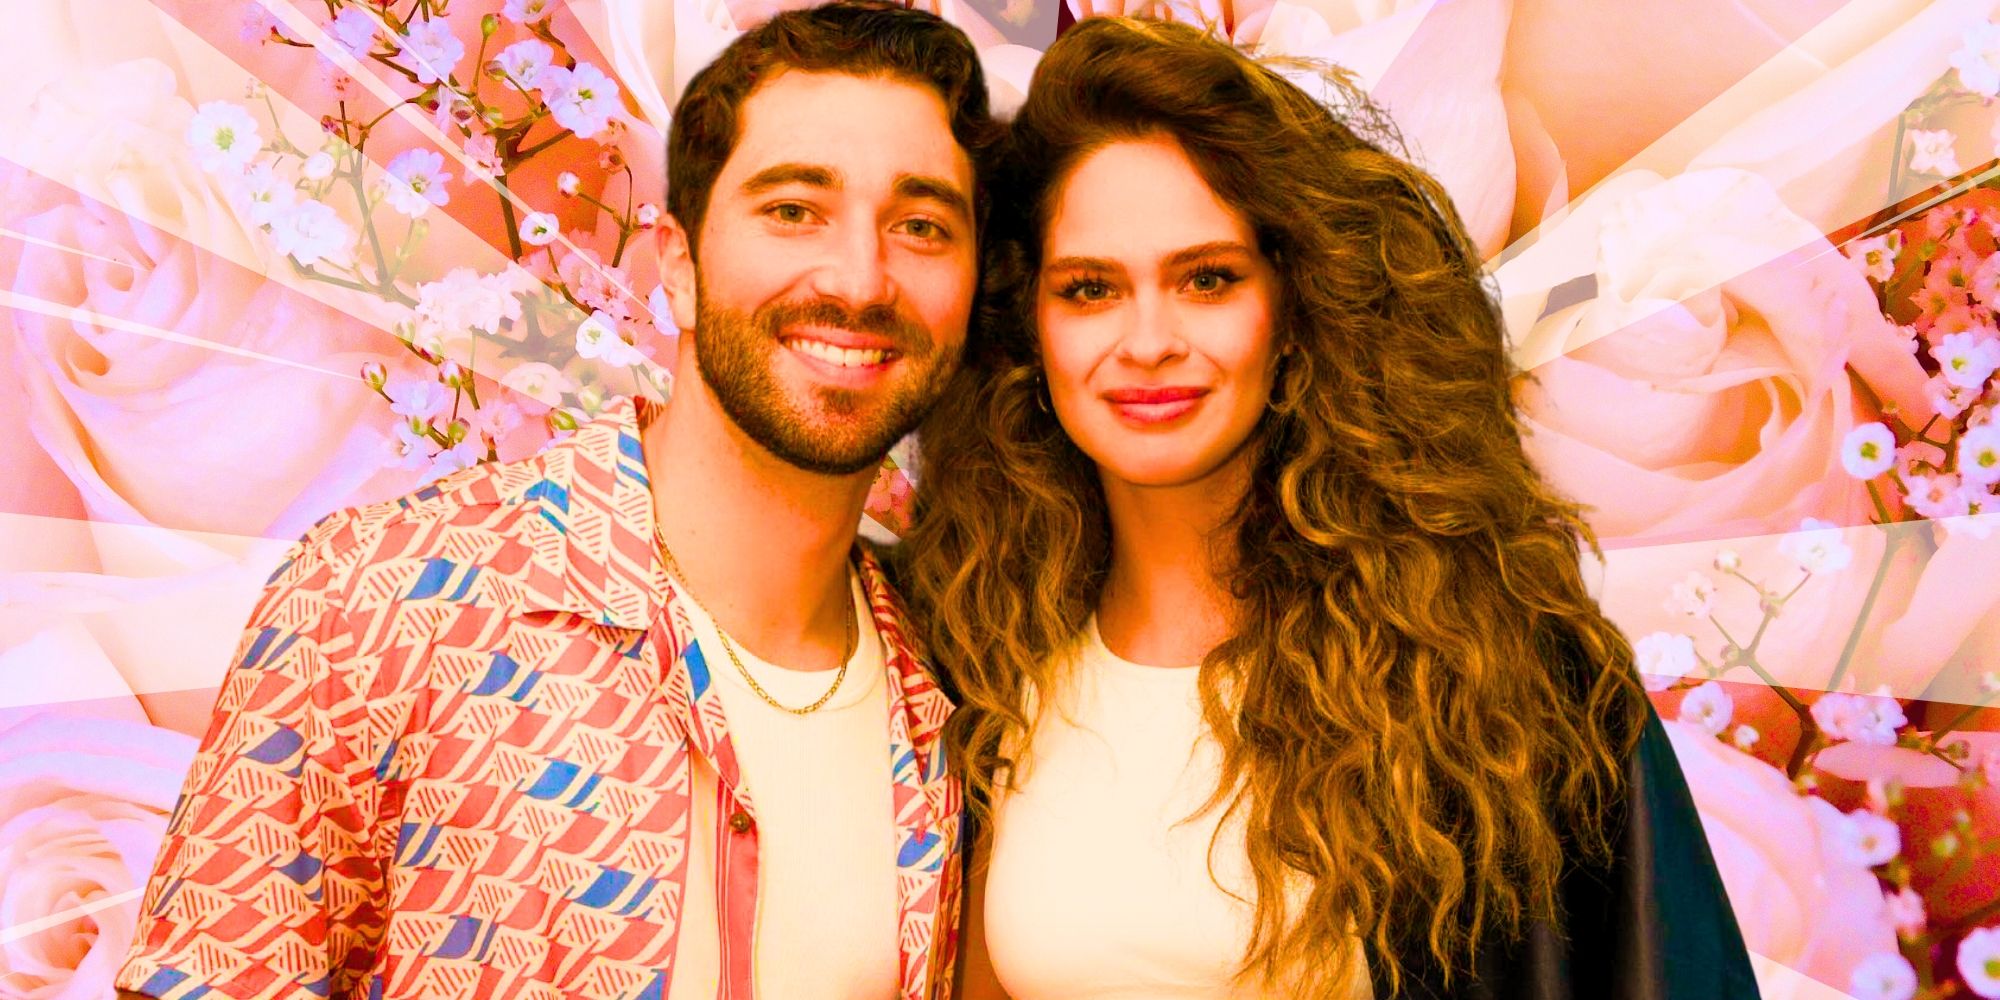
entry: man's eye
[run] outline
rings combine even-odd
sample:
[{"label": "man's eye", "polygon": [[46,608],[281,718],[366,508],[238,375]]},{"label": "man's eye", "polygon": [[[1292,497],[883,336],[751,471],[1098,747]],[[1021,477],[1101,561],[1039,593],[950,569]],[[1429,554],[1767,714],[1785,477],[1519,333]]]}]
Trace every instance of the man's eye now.
[{"label": "man's eye", "polygon": [[801,224],[809,220],[810,214],[805,207],[796,203],[782,203],[772,207],[768,210],[769,214],[781,222],[789,224]]},{"label": "man's eye", "polygon": [[906,229],[912,235],[922,239],[934,239],[942,236],[942,229],[934,223],[923,219],[911,219],[906,224]]}]

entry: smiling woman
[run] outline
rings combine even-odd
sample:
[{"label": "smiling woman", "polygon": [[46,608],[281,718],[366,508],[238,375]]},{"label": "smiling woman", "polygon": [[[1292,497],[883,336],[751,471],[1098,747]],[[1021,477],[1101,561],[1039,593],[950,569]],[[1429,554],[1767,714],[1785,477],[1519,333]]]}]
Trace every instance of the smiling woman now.
[{"label": "smiling woman", "polygon": [[1367,99],[1334,79],[1345,121],[1270,70],[1193,28],[1138,19],[1091,18],[1058,38],[1039,67],[1003,159],[987,312],[959,380],[921,434],[925,473],[908,542],[915,616],[963,701],[946,729],[981,827],[968,912],[967,998],[1099,996],[1712,1000],[1756,996],[1747,958],[1670,749],[1641,696],[1630,648],[1586,592],[1579,565],[1586,526],[1533,472],[1521,449],[1499,314],[1460,221],[1437,181],[1357,134],[1376,129]]}]

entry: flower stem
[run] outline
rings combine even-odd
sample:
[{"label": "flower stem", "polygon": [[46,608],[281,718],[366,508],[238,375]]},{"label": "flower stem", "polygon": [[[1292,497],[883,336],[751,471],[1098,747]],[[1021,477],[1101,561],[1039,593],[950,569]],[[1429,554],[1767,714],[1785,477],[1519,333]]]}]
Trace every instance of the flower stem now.
[{"label": "flower stem", "polygon": [[1827,685],[1827,690],[1833,691],[1838,689],[1847,672],[1885,581],[1890,564],[1904,534],[1902,530],[1885,526],[1887,534],[1873,579],[1840,657]]}]

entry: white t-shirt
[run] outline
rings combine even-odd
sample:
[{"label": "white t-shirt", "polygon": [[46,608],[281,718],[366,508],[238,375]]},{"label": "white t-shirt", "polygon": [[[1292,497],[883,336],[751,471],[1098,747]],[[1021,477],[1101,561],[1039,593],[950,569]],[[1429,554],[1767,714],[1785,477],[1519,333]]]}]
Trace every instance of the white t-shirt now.
[{"label": "white t-shirt", "polygon": [[[1222,818],[1223,806],[1192,819],[1219,781],[1220,750],[1202,722],[1195,667],[1160,668],[1123,661],[1105,647],[1093,619],[1067,660],[1058,711],[1043,711],[1021,787],[999,799],[983,907],[985,941],[995,972],[1013,1000],[1251,999],[1262,995],[1254,987],[1233,984],[1252,930],[1254,888],[1238,818],[1215,844],[1212,881],[1210,843]],[[1373,995],[1363,976],[1351,996],[1363,1000]]]},{"label": "white t-shirt", "polygon": [[[898,890],[885,654],[864,594],[857,582],[853,585],[859,640],[841,687],[824,706],[803,717],[773,708],[752,691],[726,653],[712,619],[691,601],[686,603],[694,634],[719,688],[742,779],[748,787],[758,826],[759,897],[754,942],[754,976],[759,997],[775,1000],[810,997],[831,1000],[879,1000],[894,997],[899,987]],[[715,1000],[719,978],[719,930],[715,900],[716,772],[705,760],[695,765],[689,865],[670,1000]],[[813,703],[832,686],[834,671],[791,671],[763,661],[732,642],[741,663],[780,704],[802,706]]]}]

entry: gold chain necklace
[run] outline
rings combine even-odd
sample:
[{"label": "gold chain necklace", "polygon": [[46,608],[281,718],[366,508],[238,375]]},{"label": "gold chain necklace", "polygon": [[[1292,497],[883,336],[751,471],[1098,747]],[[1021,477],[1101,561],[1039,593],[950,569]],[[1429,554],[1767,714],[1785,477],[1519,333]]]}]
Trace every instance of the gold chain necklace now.
[{"label": "gold chain necklace", "polygon": [[655,523],[655,539],[665,559],[668,571],[680,582],[689,599],[707,615],[731,663],[757,696],[771,707],[799,716],[808,715],[822,708],[840,688],[851,660],[858,648],[858,630],[854,622],[851,597],[845,616],[846,652],[841,659],[831,687],[814,702],[801,708],[784,705],[773,698],[744,666],[725,630],[693,592],[686,575],[671,552],[660,526]]}]

